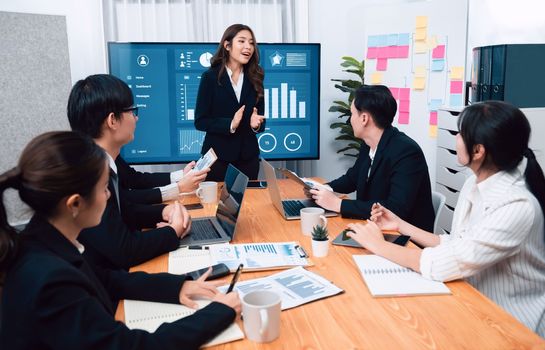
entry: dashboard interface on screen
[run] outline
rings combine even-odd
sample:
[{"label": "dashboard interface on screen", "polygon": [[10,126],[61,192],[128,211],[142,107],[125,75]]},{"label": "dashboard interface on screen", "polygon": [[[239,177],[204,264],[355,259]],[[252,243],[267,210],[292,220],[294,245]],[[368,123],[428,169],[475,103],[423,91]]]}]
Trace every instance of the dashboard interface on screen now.
[{"label": "dashboard interface on screen", "polygon": [[[195,108],[201,74],[210,67],[210,60],[217,47],[216,43],[119,43],[109,42],[108,47],[110,73],[126,82],[133,92],[135,104],[140,110],[134,141],[123,147],[121,154],[126,161],[132,164],[170,163],[188,162],[199,158],[205,133],[194,128]],[[261,156],[269,160],[292,159],[317,159],[319,155],[319,114],[320,44],[259,44],[260,64],[265,71],[264,90],[266,129],[257,135]]]}]

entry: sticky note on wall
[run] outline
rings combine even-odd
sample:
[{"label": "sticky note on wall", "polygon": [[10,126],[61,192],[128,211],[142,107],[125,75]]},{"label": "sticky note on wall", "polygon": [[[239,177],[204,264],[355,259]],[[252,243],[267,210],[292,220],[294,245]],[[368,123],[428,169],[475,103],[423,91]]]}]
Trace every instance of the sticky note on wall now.
[{"label": "sticky note on wall", "polygon": [[463,67],[450,67],[450,79],[453,80],[463,80]]},{"label": "sticky note on wall", "polygon": [[383,74],[379,72],[375,72],[371,74],[371,84],[377,85],[382,83],[382,76]]},{"label": "sticky note on wall", "polygon": [[416,16],[416,23],[415,27],[418,28],[426,28],[428,24],[428,17],[426,16]]}]

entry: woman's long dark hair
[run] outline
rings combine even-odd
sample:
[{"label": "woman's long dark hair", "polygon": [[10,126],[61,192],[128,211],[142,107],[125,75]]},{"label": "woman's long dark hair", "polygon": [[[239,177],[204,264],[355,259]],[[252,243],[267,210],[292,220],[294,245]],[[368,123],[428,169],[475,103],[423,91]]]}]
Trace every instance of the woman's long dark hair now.
[{"label": "woman's long dark hair", "polygon": [[[102,149],[94,143],[92,139],[73,132],[65,131],[49,132],[36,137],[26,146],[21,155],[17,166],[0,175],[0,199],[6,189],[11,188],[18,190],[20,198],[38,214],[47,218],[53,215],[61,199],[73,194],[79,194],[84,198],[89,196],[105,170],[106,155]],[[3,281],[3,275],[17,253],[18,239],[16,231],[9,225],[3,199],[0,202],[0,285]]]},{"label": "woman's long dark hair", "polygon": [[531,128],[528,120],[521,110],[510,104],[499,101],[487,101],[466,107],[459,116],[458,127],[466,148],[470,163],[473,158],[473,150],[476,145],[482,144],[486,151],[486,157],[483,165],[492,164],[500,170],[510,171],[517,167],[523,157],[527,157],[527,166],[524,174],[528,188],[537,199],[545,216],[545,179],[542,169],[536,159],[533,151],[528,146],[531,132]]},{"label": "woman's long dark hair", "polygon": [[225,67],[229,59],[229,53],[223,45],[227,42],[227,46],[231,46],[233,38],[241,31],[246,30],[251,33],[255,49],[253,54],[248,63],[244,65],[244,74],[246,74],[252,85],[257,93],[257,101],[264,96],[264,86],[263,88],[264,73],[263,69],[259,65],[259,52],[257,43],[255,39],[255,36],[252,30],[249,26],[241,24],[233,24],[226,29],[222,37],[217,50],[211,60],[211,66],[215,67],[219,65],[218,83],[220,83],[220,79],[225,70]]}]

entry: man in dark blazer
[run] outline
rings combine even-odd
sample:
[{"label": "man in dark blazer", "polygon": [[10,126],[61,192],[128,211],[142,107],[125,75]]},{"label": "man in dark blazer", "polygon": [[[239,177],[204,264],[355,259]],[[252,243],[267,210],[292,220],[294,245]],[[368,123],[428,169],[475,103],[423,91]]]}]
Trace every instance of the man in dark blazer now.
[{"label": "man in dark blazer", "polygon": [[[206,133],[201,153],[204,154],[212,147],[216,153],[218,158],[207,178],[211,180],[222,181],[229,162],[246,174],[251,179],[257,179],[257,172],[252,171],[255,169],[259,170],[259,149],[256,134],[264,131],[266,122],[263,118],[258,128],[252,130],[251,123],[252,115],[262,116],[264,112],[264,98],[257,99],[257,93],[247,75],[245,73],[239,102],[232,86],[227,70],[225,68],[218,82],[218,75],[220,71],[220,65],[211,68],[202,74],[197,100],[195,115],[195,128]],[[233,116],[242,108],[242,118],[236,130],[232,129]]]},{"label": "man in dark blazer", "polygon": [[[84,229],[80,235],[80,240],[86,247],[85,254],[89,261],[100,266],[113,269],[128,269],[133,266],[178,248],[179,238],[188,233],[190,229],[190,217],[186,210],[178,205],[146,205],[132,202],[124,198],[120,179],[121,174],[114,160],[118,158],[121,147],[133,140],[137,117],[134,112],[132,92],[124,82],[110,75],[93,75],[77,82],[72,89],[68,103],[68,118],[72,129],[91,137],[106,152],[110,168],[109,189],[111,193],[100,224],[95,227]],[[138,231],[142,228],[154,228],[146,232]]]},{"label": "man in dark blazer", "polygon": [[[348,170],[346,174],[330,182],[325,186],[320,186],[310,191],[317,204],[327,209],[339,212],[345,217],[369,219],[372,205],[377,202],[391,210],[401,218],[418,227],[427,231],[433,231],[434,215],[431,193],[431,187],[427,164],[422,151],[418,144],[408,136],[391,125],[397,109],[396,101],[387,87],[380,85],[364,85],[356,91],[354,100],[351,106],[352,113],[350,120],[355,136],[363,140],[358,157],[353,167]],[[332,192],[349,193],[356,191],[356,200],[341,199]]]}]

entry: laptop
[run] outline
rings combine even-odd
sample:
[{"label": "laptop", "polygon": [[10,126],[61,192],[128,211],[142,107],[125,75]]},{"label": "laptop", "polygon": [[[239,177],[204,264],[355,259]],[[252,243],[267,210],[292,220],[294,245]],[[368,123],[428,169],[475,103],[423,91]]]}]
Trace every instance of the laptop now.
[{"label": "laptop", "polygon": [[[303,199],[290,199],[282,200],[278,183],[277,181],[275,169],[272,165],[263,159],[260,160],[263,167],[268,185],[268,191],[273,204],[282,216],[287,220],[293,220],[300,219],[300,209],[308,207],[321,207],[312,200],[307,198]],[[325,210],[325,216],[330,217],[339,215],[333,211]]]},{"label": "laptop", "polygon": [[236,227],[244,195],[248,182],[248,177],[239,170],[230,164],[227,170],[224,181],[224,185],[222,189],[215,217],[204,217],[192,219],[191,230],[185,237],[180,240],[180,246],[201,245],[205,245],[229,242],[233,239],[236,231]]},{"label": "laptop", "polygon": [[[346,236],[343,230],[332,242],[333,245],[347,246],[361,248],[361,245],[350,237]],[[384,233],[383,235],[385,240],[396,244],[401,246],[405,246],[409,241],[410,237],[406,235],[402,235],[390,234]]]}]

